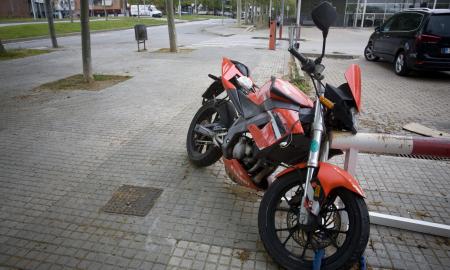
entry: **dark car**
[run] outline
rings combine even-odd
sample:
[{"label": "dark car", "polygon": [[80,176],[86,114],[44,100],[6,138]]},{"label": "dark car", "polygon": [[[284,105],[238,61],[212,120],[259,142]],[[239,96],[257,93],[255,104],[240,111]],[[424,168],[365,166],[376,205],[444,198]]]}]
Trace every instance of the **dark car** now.
[{"label": "dark car", "polygon": [[368,43],[364,51],[365,58],[369,61],[376,61],[382,58],[393,63],[395,73],[398,75],[406,75],[412,70],[431,70],[450,71],[450,9],[437,9],[433,10],[424,8],[422,9],[409,9],[398,13],[394,15],[381,26],[375,28],[375,32],[371,35]]}]

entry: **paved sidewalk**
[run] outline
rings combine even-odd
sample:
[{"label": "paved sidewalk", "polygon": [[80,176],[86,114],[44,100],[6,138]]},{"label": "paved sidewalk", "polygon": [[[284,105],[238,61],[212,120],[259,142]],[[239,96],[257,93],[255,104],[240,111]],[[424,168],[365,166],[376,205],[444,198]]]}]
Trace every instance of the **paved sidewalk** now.
[{"label": "paved sidewalk", "polygon": [[[246,40],[253,46],[228,46],[225,36],[217,46],[197,46],[192,53],[170,54],[150,52],[138,54],[129,49],[136,45],[131,41],[127,43],[102,42],[99,35],[93,44],[96,73],[131,74],[132,79],[99,92],[76,91],[55,93],[32,91],[39,84],[80,72],[79,47],[69,45],[61,51],[39,56],[0,63],[1,78],[0,103],[0,269],[278,269],[264,250],[258,236],[257,215],[260,197],[239,188],[226,177],[221,162],[204,169],[195,168],[188,161],[185,148],[185,138],[190,120],[201,103],[201,94],[210,82],[207,73],[219,74],[221,56],[227,56],[248,64],[257,83],[262,83],[274,75],[287,75],[289,56],[285,50],[269,51],[260,49],[248,33],[237,33],[227,41]],[[450,162],[361,155],[356,175],[368,195],[367,203],[372,210],[449,224],[449,200]],[[450,262],[449,239],[371,225],[371,237],[366,253],[371,269],[448,269]],[[429,83],[437,88],[426,96],[414,95],[407,102],[429,106],[447,103],[448,93],[444,79],[429,78],[426,82],[405,79],[401,87],[391,89],[375,82],[386,78],[388,70],[381,65],[366,66],[361,62],[369,80],[364,82],[364,107],[369,118],[384,128],[383,118],[371,117],[385,111],[402,120],[408,113],[392,113],[401,107],[395,99],[411,87],[414,94],[427,90]],[[100,210],[122,184],[161,188],[163,193],[147,216],[139,217],[104,213]],[[350,63],[327,60],[327,78],[334,83],[343,82],[341,66]],[[428,119],[436,128],[449,112],[447,107],[442,107],[435,113],[444,115],[431,117],[431,109],[416,114],[419,119]],[[332,161],[342,165],[342,156]],[[113,52],[116,58],[106,56]]]}]

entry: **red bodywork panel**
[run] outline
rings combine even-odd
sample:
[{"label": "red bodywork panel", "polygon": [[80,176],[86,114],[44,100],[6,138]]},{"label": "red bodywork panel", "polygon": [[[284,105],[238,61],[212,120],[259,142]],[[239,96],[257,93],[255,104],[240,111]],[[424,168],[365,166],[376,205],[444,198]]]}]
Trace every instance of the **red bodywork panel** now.
[{"label": "red bodywork panel", "polygon": [[237,75],[242,76],[243,76],[240,72],[231,61],[230,59],[224,57],[222,63],[222,78],[221,76],[222,83],[225,89],[234,90],[237,88],[230,82],[228,81],[230,80]]},{"label": "red bodywork panel", "polygon": [[297,164],[291,167],[289,167],[282,171],[276,175],[276,178],[278,178],[288,173],[289,173],[298,169],[303,169],[307,167],[306,164],[307,163],[300,163],[298,164]]},{"label": "red bodywork panel", "polygon": [[275,109],[271,110],[272,114],[277,115],[281,121],[286,132],[282,134],[280,138],[276,138],[272,121],[270,121],[261,128],[259,128],[253,124],[246,127],[250,132],[257,146],[260,150],[279,142],[285,138],[290,134],[303,134],[304,131],[300,122],[298,113],[295,111],[284,109]]},{"label": "red bodywork panel", "polygon": [[[361,196],[361,197],[365,197],[364,191],[360,186],[357,180],[350,174],[346,171],[334,165],[320,161],[319,165],[319,169],[317,177],[323,189],[325,196],[328,196],[332,190],[337,188],[342,187],[355,193]],[[298,169],[302,169],[306,168],[306,163],[300,163],[293,166],[285,169],[276,176],[278,178],[288,173]]]},{"label": "red bodywork panel", "polygon": [[326,196],[335,188],[342,187],[355,193],[363,197],[365,197],[364,191],[360,186],[357,180],[350,174],[346,171],[330,163],[320,162],[319,165],[319,171],[317,176]]},{"label": "red bodywork panel", "polygon": [[347,70],[345,73],[345,77],[349,86],[354,99],[356,104],[357,109],[360,113],[361,107],[361,71],[359,65],[355,64],[352,64]]},{"label": "red bodywork panel", "polygon": [[225,170],[227,174],[232,180],[238,184],[249,188],[254,189],[259,191],[260,190],[254,183],[249,176],[247,172],[242,166],[237,159],[229,159],[223,158],[223,159]]},{"label": "red bodywork panel", "polygon": [[303,107],[307,107],[311,108],[314,106],[313,102],[309,97],[296,87],[288,82],[284,81],[280,79],[276,79],[274,83],[274,87],[278,89],[285,95],[290,97],[294,102],[290,101],[283,97],[278,96],[274,94],[270,90],[272,83],[271,81],[266,82],[263,86],[254,93],[251,93],[247,96],[256,104],[262,104],[266,99],[270,98],[281,101],[291,103],[295,103],[300,105]]}]

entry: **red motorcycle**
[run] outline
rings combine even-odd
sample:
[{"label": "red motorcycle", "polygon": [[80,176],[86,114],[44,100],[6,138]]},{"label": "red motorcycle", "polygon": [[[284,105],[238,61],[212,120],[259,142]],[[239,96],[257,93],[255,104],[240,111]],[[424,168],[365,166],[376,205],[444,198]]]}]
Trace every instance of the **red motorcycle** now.
[{"label": "red motorcycle", "polygon": [[[313,21],[323,34],[322,55],[314,60],[309,59],[290,46],[289,52],[300,61],[303,71],[311,77],[317,96],[314,102],[290,83],[274,77],[260,88],[251,81],[249,69],[243,63],[223,58],[221,78],[209,75],[214,81],[202,96],[203,103],[191,122],[187,137],[187,152],[192,163],[198,166],[209,166],[222,157],[226,172],[233,181],[248,188],[265,191],[259,210],[258,220],[260,237],[266,249],[276,262],[287,269],[310,269],[318,260],[325,269],[346,269],[359,260],[367,244],[370,230],[368,210],[364,200],[364,193],[357,180],[343,169],[325,162],[331,157],[342,152],[330,149],[330,134],[333,130],[357,132],[355,116],[360,109],[361,85],[361,75],[359,66],[353,64],[345,73],[346,83],[336,87],[323,83],[323,72],[325,68],[321,63],[325,52],[326,38],[330,26],[336,18],[336,12],[328,2],[322,2],[312,12]],[[272,184],[269,176],[282,167]]]}]

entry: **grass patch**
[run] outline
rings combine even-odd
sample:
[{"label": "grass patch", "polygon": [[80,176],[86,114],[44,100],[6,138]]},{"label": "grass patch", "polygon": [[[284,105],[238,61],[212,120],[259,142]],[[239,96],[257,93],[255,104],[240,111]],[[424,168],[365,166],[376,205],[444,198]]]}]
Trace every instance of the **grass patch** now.
[{"label": "grass patch", "polygon": [[41,91],[60,91],[81,90],[98,91],[117,84],[131,78],[131,76],[111,75],[106,75],[94,74],[94,82],[90,83],[86,82],[82,74],[78,74],[63,79],[48,83],[42,85],[34,90]]},{"label": "grass patch", "polygon": [[301,76],[301,74],[294,59],[292,57],[289,63],[289,78],[290,82],[306,94],[309,95],[311,91],[311,86],[305,77]]},{"label": "grass patch", "polygon": [[38,55],[48,53],[52,51],[50,50],[46,50],[28,49],[14,49],[10,50],[6,50],[8,51],[5,53],[0,53],[0,61],[27,57],[30,56]]},{"label": "grass patch", "polygon": [[[142,19],[126,17],[118,19],[114,18],[110,18],[108,21],[102,20],[90,21],[90,27],[91,31],[108,30],[112,30],[129,29],[133,27],[137,24],[142,24],[149,26],[161,25],[166,24],[167,21],[155,19]],[[48,24],[24,24],[22,25],[17,25],[0,27],[0,39],[5,40],[46,36],[48,36]],[[55,30],[57,35],[61,35],[81,32],[81,27],[80,22],[68,23],[55,23]]]}]

